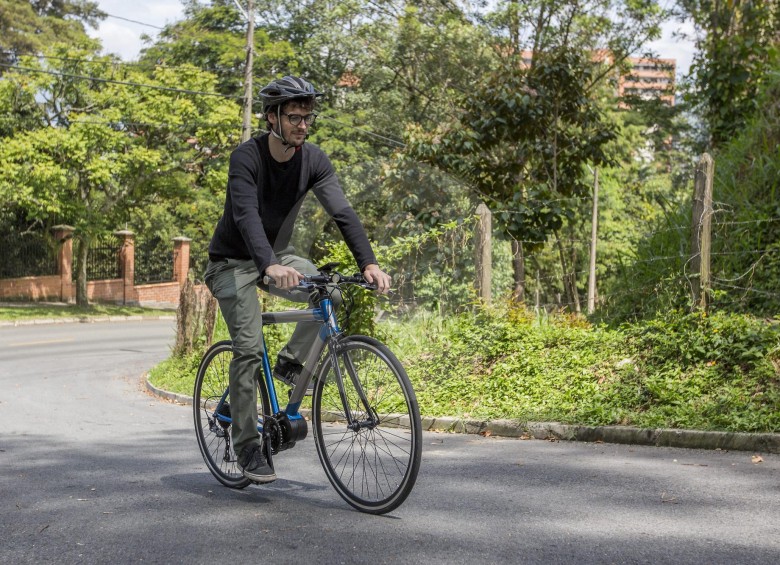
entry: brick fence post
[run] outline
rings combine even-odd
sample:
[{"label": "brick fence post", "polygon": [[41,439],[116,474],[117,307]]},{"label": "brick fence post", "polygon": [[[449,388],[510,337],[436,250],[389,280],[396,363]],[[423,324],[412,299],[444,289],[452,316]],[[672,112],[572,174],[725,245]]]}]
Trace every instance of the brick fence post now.
[{"label": "brick fence post", "polygon": [[183,287],[188,277],[190,253],[190,245],[191,239],[186,237],[174,237],[173,276],[175,281],[178,282],[180,287]]},{"label": "brick fence post", "polygon": [[72,277],[73,255],[73,241],[72,239],[75,228],[67,225],[57,225],[52,228],[55,240],[59,243],[57,262],[57,269],[60,279],[60,301],[68,303],[73,302],[75,298]]},{"label": "brick fence post", "polygon": [[135,301],[134,284],[134,232],[127,230],[120,230],[113,233],[122,241],[118,256],[120,271],[120,276],[123,281],[122,304],[127,304]]}]

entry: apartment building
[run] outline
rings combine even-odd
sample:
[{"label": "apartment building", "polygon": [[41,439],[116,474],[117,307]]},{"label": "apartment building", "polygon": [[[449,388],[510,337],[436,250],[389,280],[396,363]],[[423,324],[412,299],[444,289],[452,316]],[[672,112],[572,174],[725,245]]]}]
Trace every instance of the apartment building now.
[{"label": "apartment building", "polygon": [[632,68],[629,74],[621,76],[618,81],[618,93],[620,97],[627,95],[635,95],[644,99],[659,98],[673,107],[675,100],[674,88],[675,84],[676,59],[663,59],[629,58]]},{"label": "apartment building", "polygon": [[[644,99],[659,98],[673,107],[675,100],[675,93],[676,59],[627,58],[632,67],[629,72],[619,77],[617,81],[617,93],[619,97],[630,95],[635,95]],[[604,51],[594,53],[594,60],[602,61],[608,65],[611,61],[611,53]],[[522,61],[525,66],[531,66],[533,52],[525,49],[522,53]]]}]

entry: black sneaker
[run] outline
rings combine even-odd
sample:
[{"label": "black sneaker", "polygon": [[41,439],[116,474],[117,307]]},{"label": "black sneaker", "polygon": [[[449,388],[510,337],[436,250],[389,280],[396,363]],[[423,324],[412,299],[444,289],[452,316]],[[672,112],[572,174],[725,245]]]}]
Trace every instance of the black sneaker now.
[{"label": "black sneaker", "polygon": [[[273,372],[273,376],[288,385],[294,387],[297,380],[303,370],[303,366],[300,364],[279,358]],[[306,396],[311,396],[313,393],[313,382],[310,382],[305,393]]]},{"label": "black sneaker", "polygon": [[244,451],[238,462],[244,477],[259,483],[268,483],[276,480],[276,476],[274,471],[267,461],[261,446],[257,445]]},{"label": "black sneaker", "polygon": [[297,378],[301,373],[304,367],[301,364],[278,358],[273,371],[273,376],[286,384],[293,387]]}]

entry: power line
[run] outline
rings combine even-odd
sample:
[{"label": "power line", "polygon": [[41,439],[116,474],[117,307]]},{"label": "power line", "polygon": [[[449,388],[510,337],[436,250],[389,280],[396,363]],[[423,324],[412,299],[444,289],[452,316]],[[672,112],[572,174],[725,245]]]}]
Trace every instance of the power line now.
[{"label": "power line", "polygon": [[380,135],[365,129],[337,120],[334,118],[323,115],[319,116],[322,118],[356,130],[369,136],[374,137],[381,140],[402,148],[407,147],[404,143],[388,137]]},{"label": "power line", "polygon": [[106,14],[107,17],[120,20],[125,21],[132,23],[161,30],[166,29],[156,25],[138,21],[136,20],[130,19],[120,16],[110,14]]},{"label": "power line", "polygon": [[193,65],[189,67],[168,65],[148,62],[132,62],[112,59],[110,60],[101,60],[59,56],[53,55],[47,55],[31,52],[0,50],[0,55],[9,55],[17,58],[22,57],[28,57],[46,60],[53,60],[85,64],[100,65],[109,65],[115,67],[133,67],[147,70],[151,67],[158,66],[166,70],[183,70],[190,71],[194,68],[206,72],[226,71],[233,70],[223,67],[214,67],[210,69],[204,69]]}]

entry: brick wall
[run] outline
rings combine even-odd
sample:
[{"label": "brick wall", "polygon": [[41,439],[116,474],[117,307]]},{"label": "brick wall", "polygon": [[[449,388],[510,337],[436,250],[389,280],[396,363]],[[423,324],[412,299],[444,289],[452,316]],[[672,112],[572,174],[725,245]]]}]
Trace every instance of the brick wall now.
[{"label": "brick wall", "polygon": [[[174,281],[154,284],[134,285],[134,233],[125,230],[114,233],[122,242],[120,253],[122,278],[87,282],[87,293],[89,301],[120,304],[162,307],[177,307],[179,300],[180,290],[187,278],[189,269],[189,238],[180,237],[174,238]],[[9,279],[0,279],[0,300],[22,300],[75,302],[75,285],[72,279],[73,254],[72,243],[73,228],[69,226],[55,226],[55,237],[60,243],[58,254],[58,275]]]},{"label": "brick wall", "polygon": [[140,306],[156,307],[162,305],[173,304],[178,305],[181,288],[178,282],[174,281],[169,283],[162,283],[142,285],[138,285],[134,287],[136,294],[136,300]]},{"label": "brick wall", "polygon": [[10,279],[0,279],[0,299],[4,300],[15,299],[19,299],[41,301],[59,301],[61,298],[61,284],[59,275],[52,275],[50,276],[26,277]]},{"label": "brick wall", "polygon": [[87,296],[90,301],[108,303],[124,304],[123,297],[123,279],[112,279],[110,280],[88,281],[87,286]]}]

